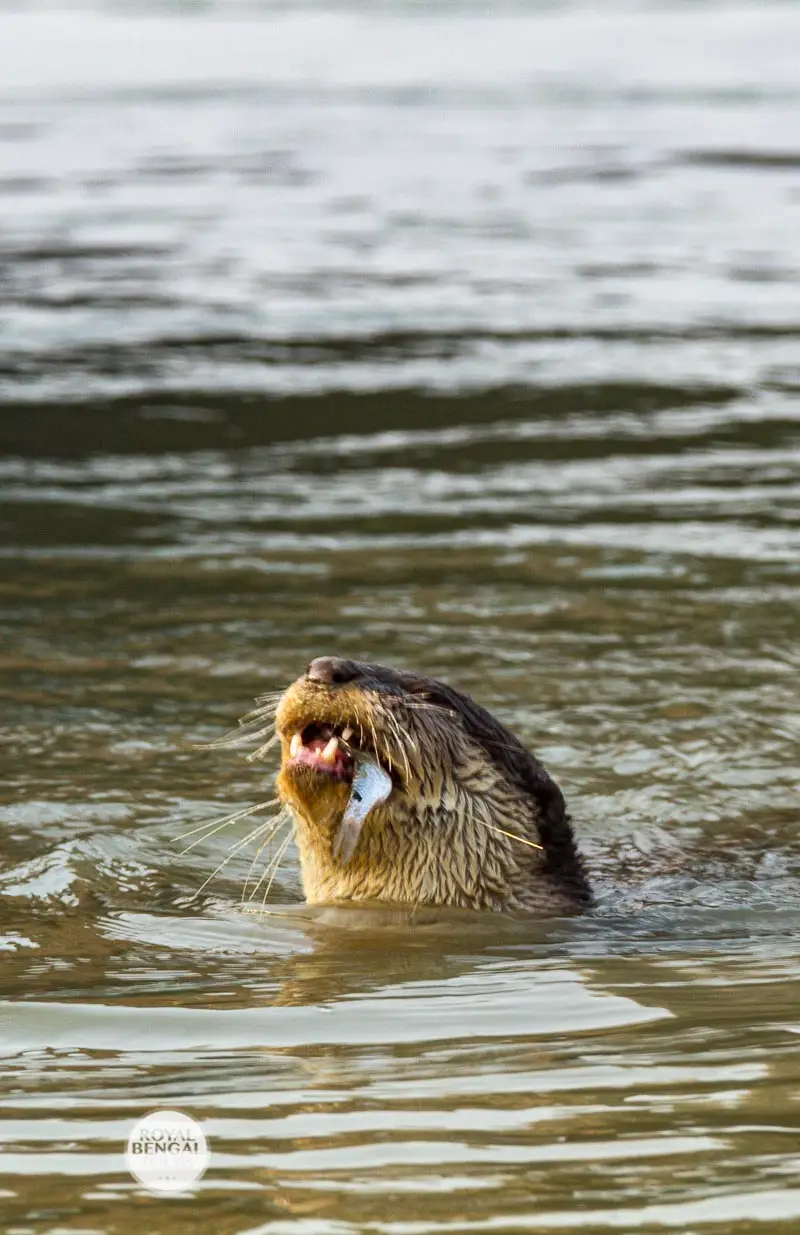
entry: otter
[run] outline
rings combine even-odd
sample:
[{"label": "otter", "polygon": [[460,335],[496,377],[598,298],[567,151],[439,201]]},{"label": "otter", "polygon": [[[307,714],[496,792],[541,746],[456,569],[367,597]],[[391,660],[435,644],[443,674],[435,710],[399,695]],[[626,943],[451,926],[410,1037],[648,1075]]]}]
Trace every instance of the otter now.
[{"label": "otter", "polygon": [[[305,671],[281,696],[274,716],[282,753],[276,791],[293,818],[305,896],[309,904],[362,901],[512,912],[566,913],[589,907],[592,894],[561,791],[542,766],[509,729],[467,695],[435,679],[381,665],[327,656],[312,660]],[[391,792],[369,812],[349,860],[342,862],[335,836],[350,801],[356,769],[361,759],[370,759],[391,778]]]}]

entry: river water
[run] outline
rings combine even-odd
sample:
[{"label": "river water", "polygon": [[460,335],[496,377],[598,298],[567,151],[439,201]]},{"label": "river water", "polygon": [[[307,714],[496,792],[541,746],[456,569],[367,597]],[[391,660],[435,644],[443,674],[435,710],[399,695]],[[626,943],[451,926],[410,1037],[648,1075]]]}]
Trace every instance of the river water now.
[{"label": "river water", "polygon": [[[244,1235],[437,1235],[441,1232],[800,1232],[800,1004],[798,839],[800,643],[800,10],[765,0],[747,5],[294,6],[5,7],[0,15],[0,653],[3,803],[0,812],[0,1224],[12,1235],[211,1232]],[[240,749],[196,750],[321,653],[409,665],[468,689],[529,741],[565,789],[599,896],[584,919],[539,921],[305,909],[290,849],[263,910],[240,902],[252,855],[248,817],[186,850],[192,828],[270,797],[273,765],[248,762]],[[153,1197],[127,1175],[122,1150],[134,1119],[155,1108],[181,1109],[201,1120],[213,1153],[206,1177],[180,1198]]]}]

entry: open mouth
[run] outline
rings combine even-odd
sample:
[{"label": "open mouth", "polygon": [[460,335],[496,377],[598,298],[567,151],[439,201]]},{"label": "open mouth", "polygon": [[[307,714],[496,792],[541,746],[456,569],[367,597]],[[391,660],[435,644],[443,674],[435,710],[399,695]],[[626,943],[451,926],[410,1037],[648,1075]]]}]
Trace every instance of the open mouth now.
[{"label": "open mouth", "polygon": [[360,736],[357,730],[349,725],[334,725],[313,721],[300,732],[295,732],[291,739],[289,764],[295,767],[305,767],[344,781],[352,781],[355,769],[355,755],[360,747]]}]

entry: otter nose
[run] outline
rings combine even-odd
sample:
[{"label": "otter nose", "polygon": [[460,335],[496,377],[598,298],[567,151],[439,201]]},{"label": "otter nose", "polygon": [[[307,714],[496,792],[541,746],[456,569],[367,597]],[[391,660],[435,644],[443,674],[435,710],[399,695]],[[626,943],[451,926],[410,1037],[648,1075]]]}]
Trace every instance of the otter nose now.
[{"label": "otter nose", "polygon": [[327,685],[336,685],[354,681],[360,674],[360,669],[356,662],[350,661],[336,657],[319,657],[310,662],[306,671],[306,677],[311,681]]}]

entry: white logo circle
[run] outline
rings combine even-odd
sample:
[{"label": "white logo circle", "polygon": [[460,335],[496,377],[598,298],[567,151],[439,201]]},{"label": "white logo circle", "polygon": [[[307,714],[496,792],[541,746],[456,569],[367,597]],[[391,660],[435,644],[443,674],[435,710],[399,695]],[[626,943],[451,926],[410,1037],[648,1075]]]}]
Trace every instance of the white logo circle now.
[{"label": "white logo circle", "polygon": [[152,1112],[136,1121],[128,1139],[125,1155],[127,1168],[137,1181],[150,1190],[159,1193],[179,1193],[187,1190],[202,1177],[210,1161],[210,1152],[201,1125],[190,1116],[178,1111],[165,1110]]}]

